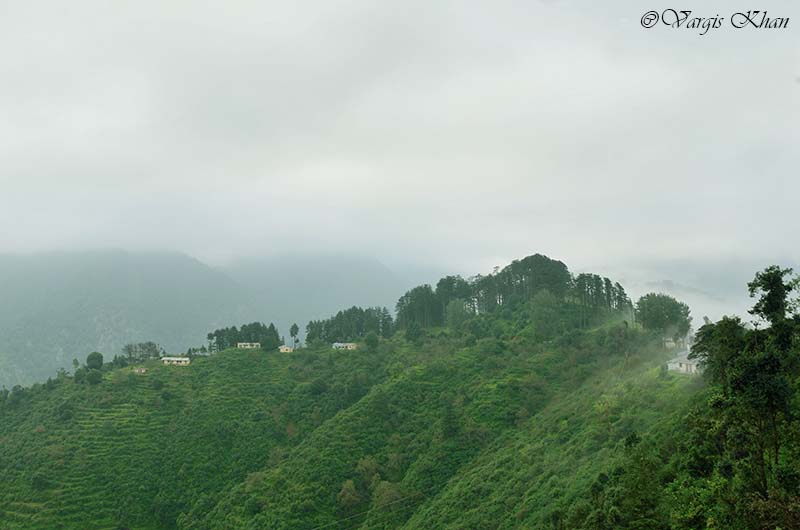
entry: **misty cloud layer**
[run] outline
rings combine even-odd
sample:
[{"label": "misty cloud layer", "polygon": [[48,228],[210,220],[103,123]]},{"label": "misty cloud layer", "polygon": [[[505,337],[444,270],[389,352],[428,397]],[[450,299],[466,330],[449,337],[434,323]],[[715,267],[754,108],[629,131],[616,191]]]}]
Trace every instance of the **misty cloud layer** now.
[{"label": "misty cloud layer", "polygon": [[243,255],[317,251],[365,254],[393,264],[419,264],[472,273],[533,252],[545,252],[578,268],[664,260],[799,259],[797,248],[786,238],[800,229],[797,214],[800,129],[800,9],[792,2],[707,2],[695,8],[702,17],[756,8],[792,18],[789,30],[765,32],[722,29],[707,35],[638,25],[646,6],[630,1],[606,7],[587,2],[385,2],[363,1],[286,2],[6,2],[0,17],[0,252],[96,247],[177,249],[216,264]]}]

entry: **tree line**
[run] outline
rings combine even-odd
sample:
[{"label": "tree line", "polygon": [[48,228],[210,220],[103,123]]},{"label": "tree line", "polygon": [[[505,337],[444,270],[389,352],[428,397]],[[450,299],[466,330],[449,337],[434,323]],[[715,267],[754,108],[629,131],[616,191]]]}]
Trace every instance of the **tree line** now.
[{"label": "tree line", "polygon": [[386,338],[390,337],[394,330],[394,321],[387,307],[375,307],[361,308],[355,306],[339,312],[335,315],[327,319],[315,320],[310,321],[306,327],[306,338],[307,342],[319,341],[331,343],[336,342],[346,342],[361,339],[371,332],[381,337]]},{"label": "tree line", "polygon": [[221,351],[230,348],[235,348],[239,342],[260,343],[262,349],[267,351],[276,349],[284,343],[273,323],[266,325],[260,322],[253,322],[253,323],[242,325],[239,329],[235,326],[218,329],[212,332],[208,333],[207,338],[209,342],[211,351]]},{"label": "tree line", "polygon": [[[635,308],[622,285],[606,277],[589,273],[572,274],[564,263],[537,253],[513,262],[502,269],[496,268],[491,274],[474,276],[466,279],[458,275],[448,275],[439,280],[435,287],[425,284],[412,288],[400,297],[395,306],[395,319],[386,307],[352,307],[338,312],[329,318],[309,321],[305,328],[307,342],[345,342],[362,340],[372,332],[378,337],[388,338],[397,330],[403,330],[408,340],[417,340],[428,328],[445,327],[455,329],[468,324],[468,333],[478,337],[486,335],[484,316],[497,314],[504,309],[512,310],[502,318],[510,318],[514,311],[522,310],[542,336],[552,336],[570,329],[585,329],[603,322],[610,317],[620,317],[631,322],[638,321],[644,328],[683,337],[689,330],[690,319],[687,306],[666,295],[651,293],[639,300]],[[273,324],[251,323],[238,328],[234,327],[220,329],[208,334],[209,351],[219,351],[236,346],[236,342],[260,342],[264,350],[272,350],[284,343]],[[294,323],[290,331],[293,345],[298,346],[298,326]]]},{"label": "tree line", "polygon": [[165,350],[159,345],[151,341],[136,343],[130,343],[123,346],[122,351],[122,355],[130,362],[144,361],[149,359],[158,358],[166,354]]},{"label": "tree line", "polygon": [[438,281],[435,289],[429,285],[421,285],[410,290],[399,299],[396,306],[397,324],[398,329],[439,327],[449,325],[448,315],[491,313],[502,307],[512,307],[531,302],[540,292],[547,291],[559,303],[570,306],[562,317],[570,321],[564,325],[586,327],[608,314],[631,312],[632,302],[620,284],[595,274],[580,274],[573,276],[564,263],[539,254],[535,254],[513,262],[502,269],[497,269],[488,275],[479,275],[466,279],[459,276],[446,276]]}]

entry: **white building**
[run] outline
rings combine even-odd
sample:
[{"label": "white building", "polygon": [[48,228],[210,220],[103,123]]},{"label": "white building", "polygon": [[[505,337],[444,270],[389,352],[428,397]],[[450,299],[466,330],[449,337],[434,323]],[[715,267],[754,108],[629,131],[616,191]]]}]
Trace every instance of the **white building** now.
[{"label": "white building", "polygon": [[702,372],[699,362],[695,359],[688,359],[688,352],[683,352],[681,355],[667,362],[667,370],[687,374],[697,374]]},{"label": "white building", "polygon": [[161,358],[162,363],[166,365],[189,365],[192,360],[188,357],[166,356]]},{"label": "white building", "polygon": [[257,342],[255,343],[239,342],[241,343],[237,343],[237,349],[260,349],[261,347],[260,343]]},{"label": "white building", "polygon": [[336,342],[332,344],[333,349],[340,350],[356,350],[358,346],[357,345],[356,343],[342,343]]},{"label": "white building", "polygon": [[279,347],[279,351],[282,353],[290,353],[294,351],[294,348],[291,347],[286,345],[282,345]]}]

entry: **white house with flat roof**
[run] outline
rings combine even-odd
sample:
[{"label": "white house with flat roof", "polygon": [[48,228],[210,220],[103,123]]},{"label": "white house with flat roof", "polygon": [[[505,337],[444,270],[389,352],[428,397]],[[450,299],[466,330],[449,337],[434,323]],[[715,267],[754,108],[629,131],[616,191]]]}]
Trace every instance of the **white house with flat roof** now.
[{"label": "white house with flat roof", "polygon": [[261,347],[260,343],[256,342],[255,343],[243,342],[239,342],[241,343],[237,343],[237,349],[260,349]]},{"label": "white house with flat roof", "polygon": [[294,348],[291,347],[286,345],[281,345],[279,348],[279,352],[284,353],[290,353],[294,351]]},{"label": "white house with flat roof", "polygon": [[190,357],[170,356],[166,356],[161,358],[162,363],[166,365],[179,365],[177,366],[185,365],[189,365],[191,361]]},{"label": "white house with flat roof", "polygon": [[688,374],[697,374],[702,372],[699,362],[695,359],[688,359],[688,350],[687,351],[672,359],[667,362],[667,367],[668,371],[671,371]]},{"label": "white house with flat roof", "polygon": [[356,343],[344,343],[336,342],[332,344],[332,348],[338,350],[356,350],[358,346]]}]

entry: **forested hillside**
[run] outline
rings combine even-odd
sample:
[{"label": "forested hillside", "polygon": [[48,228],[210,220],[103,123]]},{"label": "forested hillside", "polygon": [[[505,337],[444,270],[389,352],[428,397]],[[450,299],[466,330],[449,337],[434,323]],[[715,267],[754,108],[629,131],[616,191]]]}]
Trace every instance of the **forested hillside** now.
[{"label": "forested hillside", "polygon": [[[309,323],[309,330],[323,330],[306,348],[289,354],[271,350],[221,351],[209,357],[195,357],[190,367],[162,366],[148,355],[107,358],[93,352],[73,375],[63,372],[46,383],[0,393],[0,527],[11,530],[26,528],[287,528],[510,528],[573,524],[584,516],[585,496],[596,476],[624,454],[627,441],[672,419],[683,410],[700,379],[665,374],[659,367],[669,353],[662,349],[662,334],[676,325],[689,325],[684,307],[667,296],[640,300],[635,308],[620,285],[595,275],[572,276],[564,264],[536,254],[485,277],[445,277],[435,285],[415,287],[398,301],[396,322],[383,308],[345,310],[326,320]],[[255,323],[209,333],[220,346],[244,336],[275,336],[274,327]],[[329,348],[334,336],[359,342],[357,351],[338,352]],[[667,319],[640,318],[654,313],[675,315]]]},{"label": "forested hillside", "polygon": [[[443,521],[459,519],[459,510],[435,508],[463,486],[506,496],[495,480],[469,486],[476,465],[497,458],[519,471],[504,455],[530,444],[531,471],[559,474],[564,493],[524,517],[541,519],[576,495],[605,459],[625,436],[657,419],[657,410],[670,410],[684,400],[679,390],[689,380],[658,377],[659,354],[646,346],[647,335],[617,326],[571,334],[550,345],[493,337],[481,338],[474,347],[462,346],[462,339],[443,331],[414,345],[398,337],[381,343],[377,349],[335,354],[328,349],[289,354],[226,351],[209,358],[198,358],[188,367],[167,367],[149,362],[147,373],[137,374],[131,368],[107,369],[97,384],[77,383],[69,376],[7,395],[0,409],[0,507],[2,528],[173,528],[232,528],[273,524],[277,528],[312,528],[397,501],[395,510],[374,510],[357,520],[367,528],[378,524],[414,526],[415,510],[434,510]],[[574,444],[569,469],[577,473],[574,481],[546,463],[549,455],[536,449],[549,438],[553,444]],[[491,526],[491,518],[479,519],[481,495],[477,495],[475,517]],[[522,503],[518,484],[506,492]],[[635,385],[638,395],[623,393],[625,383]],[[543,480],[538,472],[525,479]]]},{"label": "forested hillside", "polygon": [[599,471],[622,450],[624,440],[635,432],[646,430],[685,404],[697,380],[660,374],[660,355],[647,347],[647,334],[626,331],[621,325],[571,335],[548,346],[485,339],[473,348],[452,347],[445,338],[425,343],[427,351],[444,350],[426,362],[411,364],[396,360],[390,368],[395,374],[373,388],[362,400],[325,423],[280,461],[260,469],[210,502],[199,503],[179,520],[181,528],[473,528],[478,529],[547,527],[579,501]]},{"label": "forested hillside", "polygon": [[367,355],[344,364],[328,362],[327,356],[265,356],[261,351],[229,351],[211,358],[198,358],[190,367],[166,367],[153,360],[146,364],[147,372],[141,375],[130,368],[105,370],[101,383],[81,385],[66,377],[7,395],[0,416],[0,518],[0,528],[172,528],[179,513],[229,483],[243,480],[251,470],[264,466],[292,448],[337,411],[357,401],[381,376],[379,359]]},{"label": "forested hillside", "polygon": [[691,408],[683,415],[673,414],[672,425],[668,423],[643,435],[626,439],[624,457],[597,476],[581,508],[580,527],[595,529],[635,528],[640,529],[668,528],[686,530],[700,528],[743,530],[757,529],[770,530],[800,528],[800,320],[798,290],[800,279],[790,269],[771,266],[757,273],[747,287],[754,304],[751,310],[755,325],[746,325],[737,317],[724,317],[717,322],[707,322],[699,329],[690,357],[700,360],[708,386],[694,397]]},{"label": "forested hillside", "polygon": [[[777,530],[800,526],[800,439],[796,413],[800,391],[798,282],[791,270],[772,267],[758,273],[749,285],[755,328],[732,316],[700,326],[690,355],[705,369],[704,376],[668,373],[663,362],[677,352],[664,349],[691,329],[690,308],[669,296],[651,292],[633,303],[620,284],[593,274],[572,275],[563,263],[536,254],[482,277],[445,276],[434,286],[415,286],[398,300],[395,319],[385,307],[350,308],[308,323],[309,345],[294,352],[277,352],[280,339],[275,326],[257,322],[208,332],[216,354],[193,356],[190,366],[162,366],[155,343],[132,344],[125,355],[106,358],[94,351],[73,374],[63,371],[45,383],[0,392],[0,523],[2,530],[37,528],[85,529],[419,529],[492,529],[533,528],[598,530],[723,528]],[[341,339],[359,343],[355,351],[333,351],[330,343]],[[240,340],[264,342],[257,350],[224,349]]]}]

